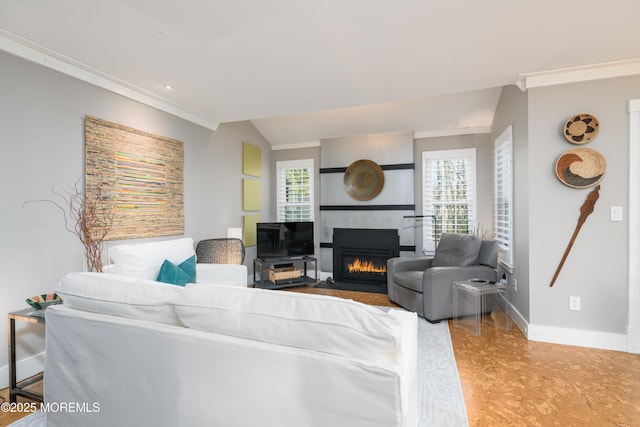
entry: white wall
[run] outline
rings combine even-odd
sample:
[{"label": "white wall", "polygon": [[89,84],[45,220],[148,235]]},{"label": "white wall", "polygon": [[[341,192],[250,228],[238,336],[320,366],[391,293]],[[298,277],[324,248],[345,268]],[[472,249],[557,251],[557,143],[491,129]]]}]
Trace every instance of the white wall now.
[{"label": "white wall", "polygon": [[[226,236],[226,227],[242,225],[241,181],[242,175],[242,140],[262,147],[264,176],[270,177],[270,145],[249,122],[222,125],[214,132],[170,115],[5,53],[0,52],[0,180],[2,215],[0,219],[0,342],[7,342],[7,312],[28,307],[24,301],[27,297],[51,291],[66,272],[82,270],[84,266],[82,246],[77,238],[65,230],[61,213],[48,204],[30,204],[23,208],[24,201],[55,197],[50,190],[60,190],[82,178],[84,173],[84,117],[90,115],[152,133],[184,141],[185,151],[185,234],[195,239]],[[29,363],[29,358],[44,351],[44,335],[37,326],[25,327],[18,321],[18,358],[24,360],[18,372],[22,377],[41,367],[42,356]],[[7,351],[0,353],[0,389],[8,385]],[[263,212],[271,212],[270,181],[266,177],[263,181]],[[248,248],[246,264],[250,265],[252,248]]]}]

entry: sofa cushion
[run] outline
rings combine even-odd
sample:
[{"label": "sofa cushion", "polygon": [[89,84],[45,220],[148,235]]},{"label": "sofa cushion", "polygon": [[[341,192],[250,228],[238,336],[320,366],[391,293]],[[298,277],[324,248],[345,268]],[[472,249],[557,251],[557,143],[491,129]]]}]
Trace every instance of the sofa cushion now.
[{"label": "sofa cushion", "polygon": [[448,266],[463,266],[476,265],[482,241],[478,237],[471,235],[444,233],[441,237],[437,247],[433,262],[431,267]]},{"label": "sofa cushion", "polygon": [[381,310],[350,300],[327,296],[220,285],[214,287],[189,284],[173,301],[174,307],[181,321],[186,327],[265,342],[306,349],[343,356],[364,358],[368,360],[393,358],[401,339],[401,325],[399,321]]},{"label": "sofa cushion", "polygon": [[128,244],[115,246],[110,251],[110,256],[115,265],[109,271],[110,273],[120,275],[139,278],[149,280],[156,280],[164,260],[168,260],[175,264],[179,264],[188,258],[195,255],[192,238],[182,238],[170,240],[153,242],[138,244]]},{"label": "sofa cushion", "polygon": [[183,286],[189,283],[196,283],[196,257],[195,255],[177,265],[166,259],[162,264],[158,276],[156,280],[160,282],[181,286]]},{"label": "sofa cushion", "polygon": [[181,325],[169,301],[185,288],[163,283],[119,276],[105,273],[85,272],[73,272],[64,276],[56,289],[56,293],[61,297],[64,305],[81,310],[174,325]]}]

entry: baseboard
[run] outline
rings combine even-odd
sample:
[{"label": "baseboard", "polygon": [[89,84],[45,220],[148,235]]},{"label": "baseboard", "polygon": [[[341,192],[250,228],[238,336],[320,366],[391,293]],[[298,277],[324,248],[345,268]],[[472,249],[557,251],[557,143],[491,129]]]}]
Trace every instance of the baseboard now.
[{"label": "baseboard", "polygon": [[519,311],[510,303],[509,306],[510,318],[517,328],[521,331],[524,336],[528,339],[528,323]]},{"label": "baseboard", "polygon": [[530,324],[528,328],[528,340],[567,345],[593,348],[626,352],[627,350],[627,336],[624,334],[619,334],[606,332],[554,327]]},{"label": "baseboard", "polygon": [[[17,377],[18,381],[21,381],[39,373],[43,372],[46,352],[43,352],[36,355],[17,361]],[[0,367],[0,390],[9,387],[9,369],[7,364],[6,366]]]},{"label": "baseboard", "polygon": [[640,329],[631,326],[627,326],[627,350],[629,353],[640,354]]},{"label": "baseboard", "polygon": [[[610,350],[627,352],[632,352],[632,343],[627,344],[627,335],[596,331],[582,330],[534,325],[529,324],[527,321],[513,305],[510,305],[510,316],[512,321],[528,340],[558,344]],[[640,343],[636,343],[636,352],[640,352]]]}]

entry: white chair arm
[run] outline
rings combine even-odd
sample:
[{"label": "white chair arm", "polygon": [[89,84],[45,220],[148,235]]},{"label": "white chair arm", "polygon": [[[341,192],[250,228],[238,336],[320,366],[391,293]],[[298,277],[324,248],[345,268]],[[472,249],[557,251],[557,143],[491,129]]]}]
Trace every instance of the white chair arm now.
[{"label": "white chair arm", "polygon": [[196,266],[196,284],[212,284],[216,285],[221,284],[228,285],[247,286],[248,276],[247,268],[245,265],[225,264],[212,264],[198,263]]}]

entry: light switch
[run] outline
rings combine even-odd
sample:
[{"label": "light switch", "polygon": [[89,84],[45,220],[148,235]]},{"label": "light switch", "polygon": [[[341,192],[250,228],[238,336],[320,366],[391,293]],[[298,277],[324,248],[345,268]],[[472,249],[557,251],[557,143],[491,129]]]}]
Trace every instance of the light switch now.
[{"label": "light switch", "polygon": [[623,221],[623,208],[620,206],[613,206],[612,205],[610,213],[611,211],[610,220],[613,221]]}]

